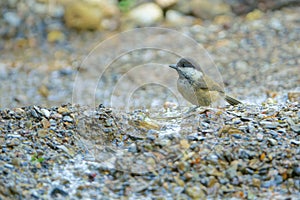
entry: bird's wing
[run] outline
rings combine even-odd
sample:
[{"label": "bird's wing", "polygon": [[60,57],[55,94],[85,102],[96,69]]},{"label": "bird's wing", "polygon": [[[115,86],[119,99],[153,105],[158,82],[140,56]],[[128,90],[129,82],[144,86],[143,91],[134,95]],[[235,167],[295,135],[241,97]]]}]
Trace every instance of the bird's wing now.
[{"label": "bird's wing", "polygon": [[209,77],[205,75],[202,78],[198,79],[197,83],[196,83],[199,88],[204,89],[208,89],[210,91],[215,91],[222,92],[223,94],[224,90],[217,82],[216,82]]}]

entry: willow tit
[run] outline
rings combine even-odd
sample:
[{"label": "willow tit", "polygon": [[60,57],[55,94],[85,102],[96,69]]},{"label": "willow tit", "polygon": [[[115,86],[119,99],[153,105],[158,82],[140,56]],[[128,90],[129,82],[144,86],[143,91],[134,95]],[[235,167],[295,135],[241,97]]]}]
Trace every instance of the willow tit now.
[{"label": "willow tit", "polygon": [[181,93],[183,97],[191,103],[198,106],[208,106],[215,102],[219,102],[220,100],[225,99],[229,104],[234,105],[240,104],[242,103],[238,100],[225,94],[224,89],[216,82],[208,76],[204,74],[204,72],[200,69],[196,69],[192,62],[185,58],[182,58],[177,64],[173,64],[168,66],[174,69],[178,72],[179,76],[177,83],[177,87],[179,92]]}]

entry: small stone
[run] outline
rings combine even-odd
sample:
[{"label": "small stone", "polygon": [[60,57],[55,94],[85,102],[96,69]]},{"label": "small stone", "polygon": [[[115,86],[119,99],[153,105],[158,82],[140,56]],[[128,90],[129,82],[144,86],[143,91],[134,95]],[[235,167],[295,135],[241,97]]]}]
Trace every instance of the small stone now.
[{"label": "small stone", "polygon": [[33,109],[31,109],[30,112],[33,117],[38,118],[39,118],[39,116],[37,112]]},{"label": "small stone", "polygon": [[167,8],[171,6],[176,4],[178,0],[155,0],[156,3],[162,8]]},{"label": "small stone", "polygon": [[3,16],[4,20],[5,20],[12,26],[17,27],[21,24],[21,20],[19,16],[16,13],[12,12],[7,12],[3,14]]},{"label": "small stone", "polygon": [[62,114],[66,114],[70,113],[69,109],[66,107],[59,107],[58,109],[58,113]]},{"label": "small stone", "polygon": [[207,186],[209,188],[213,187],[218,181],[214,176],[210,176],[209,179]]},{"label": "small stone", "polygon": [[188,141],[189,140],[194,141],[204,141],[206,138],[207,137],[201,136],[197,133],[193,133],[187,136]]},{"label": "small stone", "polygon": [[45,84],[44,84],[40,85],[40,87],[38,89],[39,94],[43,97],[46,98],[49,96],[50,92],[48,88]]},{"label": "small stone", "polygon": [[259,142],[263,141],[264,135],[262,133],[258,133],[257,136],[256,136]]},{"label": "small stone", "polygon": [[278,137],[278,133],[276,131],[272,130],[268,131],[270,132],[266,132],[269,134],[274,138]]},{"label": "small stone", "polygon": [[160,126],[156,121],[150,119],[146,119],[142,121],[139,121],[139,124],[138,124],[140,128],[144,128],[149,130],[153,129],[154,130],[160,130],[161,127]]},{"label": "small stone", "polygon": [[198,1],[200,0],[192,0],[191,2],[191,6],[192,12],[194,15],[203,19],[214,19],[216,16],[224,14],[231,14],[231,9],[229,5],[225,3],[221,0],[204,0]]},{"label": "small stone", "polygon": [[244,72],[247,71],[249,67],[248,63],[242,60],[238,60],[236,63],[236,67],[239,71],[240,70]]},{"label": "small stone", "polygon": [[25,114],[25,111],[21,108],[15,108],[14,111],[19,114]]},{"label": "small stone", "polygon": [[300,92],[289,92],[288,95],[288,99],[292,102],[300,102]]},{"label": "small stone", "polygon": [[45,118],[43,118],[41,122],[42,124],[44,129],[46,129],[50,127],[50,122]]},{"label": "small stone", "polygon": [[12,160],[12,164],[17,167],[20,166],[20,162],[21,163],[19,158],[13,158]]},{"label": "small stone", "polygon": [[53,30],[49,32],[47,36],[47,41],[51,43],[56,42],[60,42],[65,40],[65,37],[64,33],[58,30]]},{"label": "small stone", "polygon": [[69,150],[66,146],[62,145],[57,145],[57,149],[58,148],[62,150],[69,155],[72,155],[72,151]]},{"label": "small stone", "polygon": [[46,109],[42,108],[41,111],[46,118],[49,118],[50,116],[50,111],[49,111]]},{"label": "small stone", "polygon": [[251,21],[257,20],[261,18],[262,18],[263,14],[263,12],[257,9],[253,10],[255,11],[249,12],[246,16],[246,20]]},{"label": "small stone", "polygon": [[[61,119],[62,117],[62,115],[58,113],[55,113],[51,115],[51,118],[56,119]],[[51,124],[52,126],[52,123]]]},{"label": "small stone", "polygon": [[252,121],[253,119],[249,117],[244,116],[240,118],[242,119],[241,120],[245,122],[248,121]]},{"label": "small stone", "polygon": [[239,134],[232,134],[231,136],[237,139],[241,139],[243,137]]},{"label": "small stone", "polygon": [[265,188],[269,188],[276,185],[275,181],[271,180],[267,181],[262,182],[261,187]]},{"label": "small stone", "polygon": [[270,138],[268,138],[268,142],[273,146],[277,145],[278,144],[277,140]]},{"label": "small stone", "polygon": [[185,183],[185,182],[178,177],[176,177],[178,176],[174,177],[175,181],[179,186],[184,187]]},{"label": "small stone", "polygon": [[237,176],[237,164],[236,164],[232,166],[227,169],[226,172],[227,178],[231,179],[236,176]]},{"label": "small stone", "polygon": [[[278,31],[282,30],[283,26],[280,20],[275,18],[273,18],[270,23],[270,26],[274,29]],[[298,96],[300,97],[300,95]],[[300,98],[298,99],[300,100]]]},{"label": "small stone", "polygon": [[297,180],[296,179],[294,184],[296,189],[299,190],[300,190],[300,179]]},{"label": "small stone", "polygon": [[260,161],[263,161],[265,159],[266,155],[264,152],[260,155],[260,159],[259,157]]},{"label": "small stone", "polygon": [[188,196],[189,195],[191,198],[196,199],[204,199],[206,196],[205,192],[202,190],[200,185],[194,185],[196,186],[191,186],[186,188],[186,192]]},{"label": "small stone", "polygon": [[40,129],[36,132],[39,133],[37,135],[42,138],[46,137],[48,135],[48,131],[45,129]]},{"label": "small stone", "polygon": [[137,147],[135,143],[133,143],[129,146],[128,151],[129,152],[136,153],[137,151]]},{"label": "small stone", "polygon": [[194,17],[184,15],[180,12],[175,10],[168,10],[166,13],[165,19],[168,25],[169,23],[172,26],[182,26],[183,24],[186,25],[191,25],[195,22],[195,18],[192,18]]},{"label": "small stone", "polygon": [[284,128],[276,130],[279,132],[277,133],[286,134],[286,129]]},{"label": "small stone", "polygon": [[296,145],[300,145],[300,141],[298,140],[290,140],[290,143]]},{"label": "small stone", "polygon": [[15,167],[12,165],[7,163],[3,165],[5,166],[4,167],[9,169],[13,169]]},{"label": "small stone", "polygon": [[255,178],[253,178],[252,181],[252,185],[258,188],[260,188],[261,184],[261,181],[259,179]]},{"label": "small stone", "polygon": [[216,16],[214,19],[214,23],[220,25],[226,26],[227,24],[227,26],[231,24],[232,24],[233,20],[233,17],[229,15],[218,15],[220,16]]},{"label": "small stone", "polygon": [[16,138],[20,139],[22,136],[18,134],[8,134],[7,133],[6,138]]},{"label": "small stone", "polygon": [[55,198],[61,196],[65,197],[68,196],[68,193],[61,189],[56,187],[56,188],[53,189],[50,194],[52,198]]},{"label": "small stone", "polygon": [[27,129],[31,129],[32,127],[32,122],[30,121],[26,121],[24,124]]},{"label": "small stone", "polygon": [[268,129],[276,129],[279,125],[279,123],[277,122],[263,121],[261,121],[260,124],[261,125],[265,128]]},{"label": "small stone", "polygon": [[180,143],[181,148],[186,149],[188,149],[190,146],[189,142],[187,141],[189,140],[181,140]]},{"label": "small stone", "polygon": [[275,177],[275,181],[276,185],[278,185],[282,183],[283,181],[283,179],[281,175],[276,175]]},{"label": "small stone", "polygon": [[6,146],[10,147],[14,147],[19,145],[20,144],[20,140],[17,138],[11,138],[13,139],[9,140],[6,142]]},{"label": "small stone", "polygon": [[294,132],[299,134],[300,132],[300,125],[292,125],[291,128]]},{"label": "small stone", "polygon": [[232,127],[230,127],[228,131],[228,134],[233,134],[231,135],[236,134],[237,135],[238,134],[242,134],[244,133],[240,130],[236,128]]}]

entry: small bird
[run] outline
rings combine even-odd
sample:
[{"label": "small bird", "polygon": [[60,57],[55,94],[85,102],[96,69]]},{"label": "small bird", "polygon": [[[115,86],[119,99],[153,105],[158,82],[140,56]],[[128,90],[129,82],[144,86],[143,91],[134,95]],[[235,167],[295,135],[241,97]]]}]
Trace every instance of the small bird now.
[{"label": "small bird", "polygon": [[234,105],[241,104],[243,103],[236,99],[225,94],[224,89],[216,82],[208,76],[200,69],[196,69],[192,62],[185,58],[181,58],[177,64],[172,64],[168,66],[172,68],[178,72],[179,76],[177,83],[177,87],[179,92],[181,93],[183,97],[191,103],[198,106],[208,106],[215,102],[225,99],[229,104]]}]

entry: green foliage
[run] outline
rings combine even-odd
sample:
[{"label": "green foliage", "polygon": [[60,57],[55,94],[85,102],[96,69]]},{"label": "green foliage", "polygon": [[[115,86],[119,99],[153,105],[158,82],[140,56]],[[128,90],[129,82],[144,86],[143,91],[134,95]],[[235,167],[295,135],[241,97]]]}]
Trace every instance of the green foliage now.
[{"label": "green foliage", "polygon": [[120,9],[122,12],[126,12],[129,11],[130,8],[135,4],[136,0],[120,0],[118,5]]},{"label": "green foliage", "polygon": [[31,162],[37,162],[42,163],[45,159],[42,157],[38,157],[37,154],[34,154],[31,158]]}]

